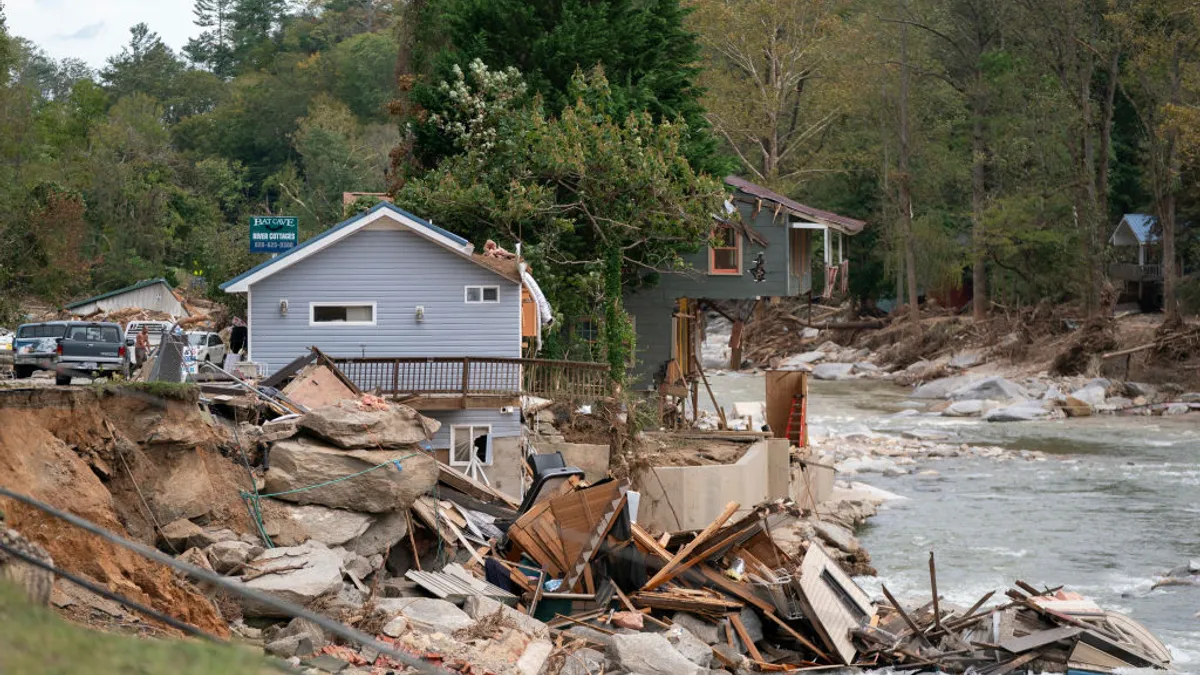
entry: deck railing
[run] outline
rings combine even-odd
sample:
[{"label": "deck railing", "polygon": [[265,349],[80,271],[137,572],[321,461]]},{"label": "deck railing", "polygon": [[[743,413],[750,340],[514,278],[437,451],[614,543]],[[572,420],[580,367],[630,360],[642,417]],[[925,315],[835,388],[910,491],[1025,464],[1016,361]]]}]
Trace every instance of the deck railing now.
[{"label": "deck railing", "polygon": [[575,398],[602,397],[612,394],[607,364],[539,359],[472,357],[330,357],[340,370],[364,391],[374,391],[386,396],[427,395],[492,396],[528,394],[550,398],[559,397]]},{"label": "deck railing", "polygon": [[1161,280],[1163,276],[1162,264],[1151,264],[1139,265],[1135,263],[1114,263],[1109,265],[1108,274],[1115,279],[1127,281],[1154,281]]}]

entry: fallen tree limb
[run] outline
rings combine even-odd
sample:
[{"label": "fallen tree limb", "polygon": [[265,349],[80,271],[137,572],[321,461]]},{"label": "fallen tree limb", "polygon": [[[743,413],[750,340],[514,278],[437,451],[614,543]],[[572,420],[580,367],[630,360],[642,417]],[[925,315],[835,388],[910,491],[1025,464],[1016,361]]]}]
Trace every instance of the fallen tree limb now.
[{"label": "fallen tree limb", "polygon": [[1103,360],[1119,357],[1150,349],[1163,344],[1185,337],[1195,337],[1200,336],[1200,331],[1192,330],[1179,333],[1159,339],[1153,342],[1122,350],[1102,354],[1100,358]]},{"label": "fallen tree limb", "polygon": [[784,314],[783,316],[804,326],[821,330],[858,329],[883,329],[887,324],[883,320],[840,322],[810,322],[793,314]]}]

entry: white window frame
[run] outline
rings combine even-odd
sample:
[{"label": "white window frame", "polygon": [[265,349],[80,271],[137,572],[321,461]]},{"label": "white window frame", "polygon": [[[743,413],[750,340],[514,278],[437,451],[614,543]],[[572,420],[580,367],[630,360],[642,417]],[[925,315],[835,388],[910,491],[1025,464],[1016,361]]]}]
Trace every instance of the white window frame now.
[{"label": "white window frame", "polygon": [[[500,287],[497,285],[469,285],[464,287],[464,302],[467,304],[499,304],[500,300]],[[488,300],[484,299],[484,289],[494,289],[496,293],[496,300]],[[471,300],[469,297],[469,291],[472,289],[479,289],[479,294],[480,300]]]},{"label": "white window frame", "polygon": [[448,456],[450,466],[462,467],[469,466],[469,461],[455,460],[455,452],[458,430],[466,429],[469,436],[473,439],[477,434],[477,430],[486,430],[488,440],[486,452],[486,461],[480,463],[484,466],[492,466],[494,459],[493,452],[494,440],[491,424],[463,424],[455,425],[451,424],[450,429],[450,442]]},{"label": "white window frame", "polygon": [[[377,302],[353,301],[338,301],[334,302],[309,302],[309,326],[320,327],[373,326],[377,325]],[[320,307],[361,307],[363,306],[370,306],[372,311],[372,320],[368,322],[356,321],[334,322],[328,322],[324,321],[320,322],[315,321],[315,308]]]}]

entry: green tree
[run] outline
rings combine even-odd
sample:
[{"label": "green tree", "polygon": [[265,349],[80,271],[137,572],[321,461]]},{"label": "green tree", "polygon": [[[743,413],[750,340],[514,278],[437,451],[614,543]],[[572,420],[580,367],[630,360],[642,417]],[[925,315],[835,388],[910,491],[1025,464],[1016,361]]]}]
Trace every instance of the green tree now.
[{"label": "green tree", "polygon": [[194,24],[205,29],[199,36],[189,39],[183,50],[192,62],[205,65],[214,73],[223,78],[231,77],[234,73],[234,49],[232,11],[235,0],[195,0],[193,11],[195,17]]},{"label": "green tree", "polygon": [[[479,242],[487,238],[522,242],[527,257],[534,261],[543,288],[555,304],[606,306],[605,336],[614,376],[623,377],[625,356],[632,343],[629,321],[620,304],[619,290],[643,283],[643,277],[680,269],[681,253],[694,250],[707,241],[713,214],[725,195],[718,181],[695,172],[683,151],[688,130],[680,123],[656,123],[648,113],[630,113],[620,120],[603,112],[614,97],[602,73],[575,77],[571,86],[577,101],[553,117],[537,101],[525,103],[510,93],[522,89],[512,70],[500,79],[479,63],[446,84],[455,112],[432,120],[463,149],[426,176],[408,183],[396,197],[399,203]],[[488,123],[474,126],[462,123],[481,113]],[[586,287],[595,295],[586,298],[570,297]],[[596,274],[605,281],[593,283]]]},{"label": "green tree", "polygon": [[276,40],[284,20],[287,7],[287,0],[233,0],[230,18],[234,68],[239,72],[268,66],[277,50]]},{"label": "green tree", "polygon": [[359,119],[384,121],[388,115],[387,104],[396,96],[396,83],[392,70],[397,56],[398,48],[394,38],[388,34],[374,33],[364,33],[349,38],[337,44],[330,54],[333,82],[332,91],[345,102]]},{"label": "green tree", "polygon": [[[685,149],[697,168],[721,171],[728,165],[715,155],[715,145],[708,133],[696,85],[698,48],[694,35],[684,27],[685,11],[676,0],[586,2],[582,0],[433,0],[418,14],[425,23],[417,32],[421,48],[417,60],[432,69],[432,78],[416,84],[410,96],[421,107],[435,112],[449,105],[438,93],[434,83],[449,78],[453,64],[463,68],[477,58],[494,70],[513,67],[523,74],[532,92],[540,95],[550,114],[556,114],[576,101],[571,85],[575,71],[602,67],[610,82],[606,113],[621,120],[630,112],[649,112],[656,121],[684,120],[688,133]],[[435,164],[447,148],[429,137],[429,127],[417,136],[418,157],[427,167]]]}]

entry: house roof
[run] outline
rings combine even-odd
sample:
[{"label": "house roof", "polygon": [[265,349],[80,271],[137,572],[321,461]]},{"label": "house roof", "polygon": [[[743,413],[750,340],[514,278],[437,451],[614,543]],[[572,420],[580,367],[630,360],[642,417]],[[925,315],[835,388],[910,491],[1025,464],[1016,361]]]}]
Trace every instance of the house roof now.
[{"label": "house roof", "polygon": [[498,265],[481,261],[485,256],[473,255],[473,247],[469,241],[412,214],[388,202],[380,202],[367,211],[352,217],[337,224],[284,253],[260,264],[222,284],[220,288],[230,293],[246,292],[250,285],[290,266],[332,245],[372,223],[384,217],[397,221],[415,233],[502,276],[514,281],[520,280],[513,261],[497,261],[502,262],[512,262],[512,273],[505,271]]},{"label": "house roof", "polygon": [[741,191],[758,198],[773,202],[780,205],[794,215],[805,218],[850,235],[856,234],[864,229],[866,222],[812,207],[802,204],[766,188],[752,183],[740,177],[731,175],[725,178],[725,183]]},{"label": "house roof", "polygon": [[1115,243],[1115,237],[1122,225],[1127,226],[1139,244],[1155,243],[1159,241],[1159,234],[1156,227],[1157,221],[1155,216],[1148,214],[1125,214],[1110,238],[1110,242]]},{"label": "house roof", "polygon": [[119,295],[129,292],[134,291],[160,283],[167,287],[168,291],[171,290],[170,286],[164,278],[155,278],[141,281],[131,285],[92,297],[65,305],[65,309],[73,309]]}]

